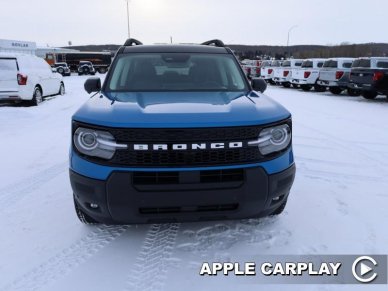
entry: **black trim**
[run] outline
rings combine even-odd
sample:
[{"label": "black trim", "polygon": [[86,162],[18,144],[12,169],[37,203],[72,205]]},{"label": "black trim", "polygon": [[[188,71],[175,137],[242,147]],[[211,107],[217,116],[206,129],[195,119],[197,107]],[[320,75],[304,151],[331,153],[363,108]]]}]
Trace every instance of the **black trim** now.
[{"label": "black trim", "polygon": [[[287,170],[270,176],[261,167],[245,168],[243,181],[221,181],[217,183],[202,183],[194,178],[204,171],[193,171],[189,173],[192,177],[187,180],[185,176],[180,177],[179,182],[172,182],[166,185],[141,185],[146,188],[139,188],[133,184],[133,175],[137,172],[113,172],[106,181],[97,180],[81,176],[70,169],[70,178],[71,184],[77,204],[85,214],[99,222],[120,224],[131,223],[145,223],[179,221],[193,221],[223,219],[238,219],[267,216],[274,212],[286,201],[295,177],[295,165],[291,165]],[[90,202],[98,205],[97,209],[90,208]]]},{"label": "black trim", "polygon": [[212,46],[221,47],[225,47],[225,45],[221,40],[217,39],[212,39],[214,40],[210,40],[202,43],[202,45]]},{"label": "black trim", "polygon": [[142,45],[143,45],[143,43],[139,41],[138,40],[133,38],[129,38],[129,40],[128,38],[124,44],[124,46]]}]

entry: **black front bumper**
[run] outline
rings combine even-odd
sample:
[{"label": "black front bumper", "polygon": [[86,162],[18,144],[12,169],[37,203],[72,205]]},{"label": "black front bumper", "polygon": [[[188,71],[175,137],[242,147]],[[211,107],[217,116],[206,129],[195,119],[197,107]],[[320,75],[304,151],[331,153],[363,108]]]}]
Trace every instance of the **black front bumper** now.
[{"label": "black front bumper", "polygon": [[[286,201],[295,176],[295,164],[286,170],[277,174],[269,175],[260,167],[235,170],[174,172],[113,172],[106,181],[96,180],[82,176],[70,170],[70,179],[76,203],[88,215],[97,221],[103,223],[149,223],[160,222],[235,219],[258,217],[270,215]],[[91,203],[97,204],[98,208],[89,207]]]}]

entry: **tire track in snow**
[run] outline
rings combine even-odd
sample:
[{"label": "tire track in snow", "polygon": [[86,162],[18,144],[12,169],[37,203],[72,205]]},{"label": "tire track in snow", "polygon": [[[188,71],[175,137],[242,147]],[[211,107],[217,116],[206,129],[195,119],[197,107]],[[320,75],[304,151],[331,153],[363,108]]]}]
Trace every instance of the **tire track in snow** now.
[{"label": "tire track in snow", "polygon": [[23,291],[32,291],[37,290],[42,287],[57,280],[72,271],[74,268],[83,263],[124,233],[128,228],[130,226],[110,226],[102,225],[99,226],[85,237],[73,244],[69,247],[64,249],[56,255],[52,257],[42,264],[21,276],[9,284],[1,288],[0,289],[2,291],[14,291],[18,290]]},{"label": "tire track in snow", "polygon": [[54,165],[44,170],[39,172],[34,175],[19,182],[10,185],[4,188],[0,189],[0,212],[5,209],[9,206],[24,198],[26,196],[38,189],[43,185],[49,182],[54,178],[60,174],[67,170],[68,162],[63,162]]},{"label": "tire track in snow", "polygon": [[142,247],[131,272],[128,277],[127,286],[124,290],[131,291],[151,291],[162,290],[165,283],[167,272],[171,264],[170,260],[172,255],[180,225],[179,223],[172,223],[168,224],[153,224],[147,233]]}]

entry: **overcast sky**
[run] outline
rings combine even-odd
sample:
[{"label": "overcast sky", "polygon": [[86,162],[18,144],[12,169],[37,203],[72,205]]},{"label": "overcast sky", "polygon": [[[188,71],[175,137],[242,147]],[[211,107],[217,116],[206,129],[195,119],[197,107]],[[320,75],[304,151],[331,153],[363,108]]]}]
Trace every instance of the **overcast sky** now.
[{"label": "overcast sky", "polygon": [[[130,23],[131,35],[145,43],[154,43],[169,42],[171,35],[174,43],[197,43],[214,38],[218,38],[229,44],[245,44],[286,45],[288,29],[294,25],[298,26],[290,33],[290,45],[301,44],[338,44],[344,42],[356,43],[373,42],[388,42],[387,23],[388,0],[242,0],[238,1],[222,0],[130,0]],[[40,45],[63,46],[72,41],[73,45],[98,44],[122,44],[127,36],[126,0],[0,0],[0,39],[30,40],[36,42]]]}]

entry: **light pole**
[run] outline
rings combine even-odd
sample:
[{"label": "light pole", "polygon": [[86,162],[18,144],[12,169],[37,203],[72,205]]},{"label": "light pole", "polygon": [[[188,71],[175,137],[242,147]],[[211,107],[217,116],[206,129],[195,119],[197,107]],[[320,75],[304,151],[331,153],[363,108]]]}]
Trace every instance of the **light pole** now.
[{"label": "light pole", "polygon": [[128,34],[128,38],[130,38],[130,31],[129,16],[129,1],[131,0],[124,0],[126,1],[127,15],[127,26]]},{"label": "light pole", "polygon": [[287,51],[290,57],[289,47],[290,35],[290,34],[292,30],[298,27],[299,26],[295,25],[291,27],[290,27],[288,31],[287,44]]}]

